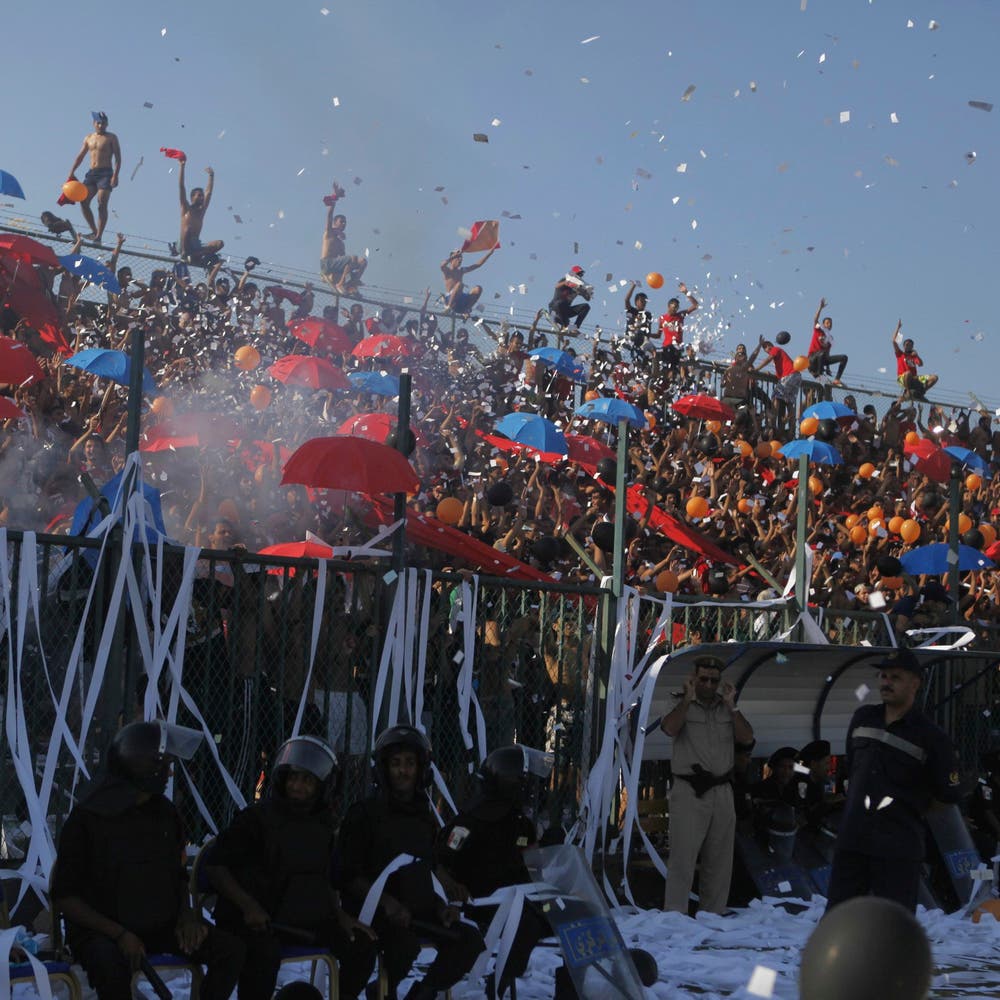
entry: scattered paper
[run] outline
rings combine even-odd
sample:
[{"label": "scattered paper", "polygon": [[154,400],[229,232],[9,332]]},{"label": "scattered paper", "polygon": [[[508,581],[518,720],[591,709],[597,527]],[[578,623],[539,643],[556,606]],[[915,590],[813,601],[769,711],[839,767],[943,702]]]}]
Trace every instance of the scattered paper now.
[{"label": "scattered paper", "polygon": [[870,692],[870,688],[865,684],[863,683],[855,689],[855,695],[858,701],[863,701]]},{"label": "scattered paper", "polygon": [[936,30],[940,27],[939,23],[935,20],[931,19],[928,24],[928,30],[932,31]]},{"label": "scattered paper", "polygon": [[584,45],[589,44],[597,40],[602,36],[598,35],[594,35],[582,40],[580,44]]},{"label": "scattered paper", "polygon": [[682,95],[681,100],[684,102],[688,102],[696,89],[696,85],[692,84],[687,87]]},{"label": "scattered paper", "polygon": [[844,124],[850,121],[850,111],[841,111],[839,115],[839,120],[840,124]]},{"label": "scattered paper", "polygon": [[161,37],[165,37],[167,33],[167,28],[163,27],[160,32],[161,36]]},{"label": "scattered paper", "polygon": [[483,133],[474,133],[473,138],[475,142],[485,143],[489,143],[489,138],[487,134]]},{"label": "scattered paper", "polygon": [[676,172],[681,173],[686,173],[687,167],[687,163],[682,161],[676,168]]},{"label": "scattered paper", "polygon": [[772,998],[778,972],[772,969],[758,965],[754,969],[746,988],[748,993],[754,996],[766,998]]},{"label": "scattered paper", "polygon": [[339,97],[335,96],[333,97],[332,98],[332,103],[334,107],[338,107],[340,106],[340,102]]},{"label": "scattered paper", "polygon": [[491,122],[492,127],[499,127],[502,123],[500,118],[494,117]]},{"label": "scattered paper", "polygon": [[143,107],[147,109],[152,109],[154,106],[152,102],[145,101]]},{"label": "scattered paper", "polygon": [[991,112],[993,109],[993,104],[988,102],[975,100],[971,100],[967,102],[970,107],[987,112]]},{"label": "scattered paper", "polygon": [[892,124],[898,124],[899,122],[898,116],[896,112],[892,112],[889,117]]}]

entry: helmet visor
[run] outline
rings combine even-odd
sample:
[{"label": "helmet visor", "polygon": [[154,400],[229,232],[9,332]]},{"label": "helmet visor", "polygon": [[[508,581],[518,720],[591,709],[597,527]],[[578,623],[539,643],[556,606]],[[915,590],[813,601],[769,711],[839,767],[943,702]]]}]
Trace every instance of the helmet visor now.
[{"label": "helmet visor", "polygon": [[521,749],[524,757],[524,773],[533,775],[546,780],[550,777],[554,764],[554,754],[521,745]]},{"label": "helmet visor", "polygon": [[160,728],[160,744],[159,751],[161,755],[186,760],[191,760],[203,740],[203,734],[199,731],[186,727],[162,721],[157,721]]},{"label": "helmet visor", "polygon": [[327,781],[337,766],[336,754],[330,746],[316,737],[302,736],[287,741],[278,749],[274,762],[274,768],[287,767],[308,772],[322,782]]}]

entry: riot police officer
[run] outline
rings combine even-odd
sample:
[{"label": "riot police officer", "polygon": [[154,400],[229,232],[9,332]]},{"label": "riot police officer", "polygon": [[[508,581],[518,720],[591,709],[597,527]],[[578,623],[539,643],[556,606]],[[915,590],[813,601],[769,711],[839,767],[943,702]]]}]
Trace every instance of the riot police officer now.
[{"label": "riot police officer", "polygon": [[131,979],[148,952],[182,954],[208,967],[201,986],[201,1000],[227,1000],[236,984],[245,951],[239,939],[203,922],[191,906],[183,860],[186,841],[179,813],[165,794],[174,758],[190,759],[203,738],[199,732],[160,721],[131,723],[116,734],[107,752],[106,771],[71,811],[61,833],[51,890],[55,904],[67,921],[67,942],[101,1000],[131,1000]]},{"label": "riot police officer", "polygon": [[[375,907],[373,921],[387,974],[390,1000],[421,950],[421,939],[428,940],[438,953],[422,979],[414,983],[406,1000],[432,1000],[438,992],[449,989],[469,971],[485,945],[477,928],[460,919],[459,909],[449,901],[465,901],[469,892],[435,865],[435,844],[438,827],[426,792],[432,780],[431,747],[425,735],[411,726],[399,725],[383,731],[376,740],[373,753],[376,788],[374,794],[350,807],[344,819],[338,843],[338,859],[345,902],[353,913],[361,913],[366,902]],[[436,891],[435,874],[445,897]]]},{"label": "riot police officer", "polygon": [[[526,800],[530,797],[532,780],[547,781],[552,768],[553,756],[518,744],[495,749],[486,757],[476,774],[477,788],[470,801],[440,833],[438,843],[438,859],[442,866],[475,897],[488,897],[502,887],[531,882],[531,878],[522,858],[523,850],[537,845],[536,824],[525,815]],[[548,922],[530,905],[526,905],[497,989],[497,996],[502,996],[514,980],[525,972],[532,949],[538,940],[553,934]],[[482,926],[487,925],[496,907],[472,907],[469,912]]]},{"label": "riot police officer", "polygon": [[375,961],[374,934],[341,909],[331,870],[335,844],[335,818],[331,805],[338,773],[337,755],[325,741],[314,736],[300,736],[286,741],[275,754],[268,798],[243,810],[219,837],[206,860],[206,874],[220,894],[215,916],[218,924],[244,940],[248,954],[239,982],[239,1000],[268,1000],[273,993],[280,963],[282,944],[300,943],[308,937],[329,948],[338,960],[340,995],[356,998],[370,977]]}]

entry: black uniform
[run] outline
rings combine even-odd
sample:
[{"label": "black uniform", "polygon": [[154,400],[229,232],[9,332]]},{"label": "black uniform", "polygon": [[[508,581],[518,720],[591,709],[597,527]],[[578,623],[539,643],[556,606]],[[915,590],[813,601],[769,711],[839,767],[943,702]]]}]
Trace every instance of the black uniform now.
[{"label": "black uniform", "polygon": [[[172,802],[158,793],[139,803],[136,789],[121,778],[111,777],[99,781],[92,792],[73,809],[63,826],[51,892],[55,901],[76,897],[141,939],[148,953],[180,953],[175,931],[186,901],[187,881],[182,861],[185,845],[181,819]],[[131,971],[127,960],[113,939],[67,921],[67,942],[101,1000],[131,1000]],[[240,940],[217,928],[209,928],[207,938],[190,957],[193,962],[208,966],[200,991],[202,1000],[227,1000],[234,988],[245,956]]]},{"label": "black uniform", "polygon": [[[439,925],[440,898],[435,894],[432,880],[437,824],[426,796],[419,792],[413,801],[403,802],[385,792],[354,804],[345,816],[340,832],[338,850],[339,878],[345,904],[356,915],[365,901],[350,892],[352,883],[356,878],[372,884],[388,864],[401,854],[410,854],[424,863],[408,865],[395,872],[387,882],[385,890],[407,907],[414,919]],[[456,983],[471,969],[484,946],[480,932],[468,923],[455,922],[449,930],[454,934],[431,941],[438,953],[422,980],[426,993],[444,991]],[[415,931],[390,922],[380,906],[373,921],[386,967],[391,997],[421,951],[421,938]]]},{"label": "black uniform", "polygon": [[[273,797],[242,811],[219,837],[206,864],[225,867],[268,914],[272,922],[312,933],[320,945],[328,947],[338,960],[340,992],[343,997],[358,997],[375,967],[376,946],[363,932],[355,932],[353,943],[337,921],[332,872],[336,822],[330,808],[320,800],[311,811],[303,812],[282,798]],[[302,944],[302,940],[271,929],[258,932],[247,927],[239,907],[221,895],[215,913],[218,925],[241,937],[247,946],[247,958],[239,982],[239,1000],[268,1000],[274,991],[283,944]]]},{"label": "black uniform", "polygon": [[[478,797],[440,832],[438,843],[438,860],[470,893],[473,898],[488,896],[501,887],[532,882],[522,857],[522,852],[537,842],[534,824],[522,814],[517,804]],[[511,983],[526,970],[531,952],[538,941],[553,934],[549,924],[527,901],[498,988],[498,995],[503,995]],[[496,907],[478,907],[469,911],[481,926],[488,926]]]},{"label": "black uniform", "polygon": [[925,850],[923,816],[933,798],[952,804],[961,799],[957,759],[947,735],[916,708],[886,727],[884,705],[866,705],[856,710],[847,733],[848,792],[837,840],[828,895],[828,908],[849,898],[870,893],[895,900],[915,911],[921,866]]},{"label": "black uniform", "polygon": [[993,771],[985,778],[980,778],[970,800],[968,813],[968,817],[971,822],[973,838],[983,860],[989,864],[996,853],[998,840],[997,825],[1000,820],[1000,773]]}]

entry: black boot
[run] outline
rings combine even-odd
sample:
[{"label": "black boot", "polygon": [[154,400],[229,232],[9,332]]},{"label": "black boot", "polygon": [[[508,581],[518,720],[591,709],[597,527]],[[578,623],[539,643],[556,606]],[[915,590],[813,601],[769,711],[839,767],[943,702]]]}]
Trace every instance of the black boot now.
[{"label": "black boot", "polygon": [[438,992],[435,988],[426,984],[424,980],[420,980],[413,984],[406,995],[405,1000],[435,1000]]}]

